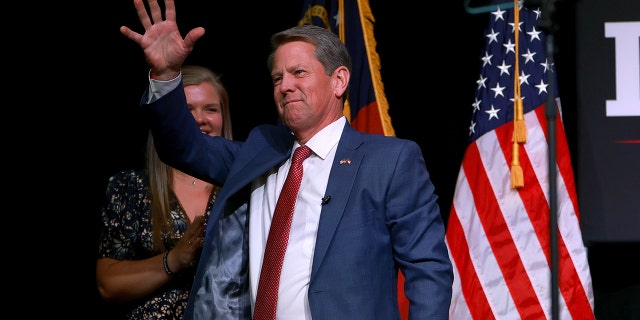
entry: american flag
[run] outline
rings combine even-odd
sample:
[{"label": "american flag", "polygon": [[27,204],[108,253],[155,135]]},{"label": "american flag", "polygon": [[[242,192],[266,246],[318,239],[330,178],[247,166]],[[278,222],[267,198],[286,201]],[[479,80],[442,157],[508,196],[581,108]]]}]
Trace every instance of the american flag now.
[{"label": "american flag", "polygon": [[[517,6],[506,10],[497,9],[489,15],[490,22],[485,34],[485,48],[481,56],[481,71],[478,79],[475,99],[471,105],[472,117],[469,128],[469,138],[458,177],[447,227],[446,239],[455,274],[450,319],[548,319],[552,317],[552,290],[558,290],[557,312],[561,319],[594,319],[592,280],[580,228],[578,206],[573,171],[562,121],[554,121],[557,134],[556,163],[557,188],[558,272],[558,288],[551,286],[552,263],[550,233],[548,123],[545,113],[547,95],[553,93],[558,113],[561,117],[555,70],[545,53],[546,37],[540,25],[542,11]],[[523,104],[523,114],[514,113],[514,97],[519,89]],[[525,139],[521,142],[514,141],[514,131],[519,126],[513,115],[525,129]],[[516,166],[521,169],[521,184],[512,184],[512,171]],[[516,19],[514,12],[521,13]]]}]

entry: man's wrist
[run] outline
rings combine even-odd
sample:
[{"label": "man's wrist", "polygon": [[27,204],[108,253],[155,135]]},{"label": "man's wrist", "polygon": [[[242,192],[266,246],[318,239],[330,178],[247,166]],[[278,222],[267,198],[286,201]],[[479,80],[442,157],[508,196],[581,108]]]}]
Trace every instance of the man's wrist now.
[{"label": "man's wrist", "polygon": [[175,79],[181,74],[181,70],[179,68],[177,71],[171,70],[167,70],[162,72],[158,72],[151,69],[149,75],[149,76],[151,80],[162,81],[170,81]]}]

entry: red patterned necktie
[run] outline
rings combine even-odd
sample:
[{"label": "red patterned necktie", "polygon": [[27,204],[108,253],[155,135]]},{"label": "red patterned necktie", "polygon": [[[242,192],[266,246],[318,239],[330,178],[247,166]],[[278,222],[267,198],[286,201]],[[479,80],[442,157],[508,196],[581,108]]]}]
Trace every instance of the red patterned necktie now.
[{"label": "red patterned necktie", "polygon": [[272,320],[276,318],[276,308],[277,304],[279,283],[283,260],[288,242],[293,213],[296,201],[298,191],[303,175],[303,168],[302,163],[311,153],[310,147],[304,146],[300,146],[295,150],[290,168],[282,190],[278,199],[268,237],[259,280],[258,290],[254,312],[253,320]]}]

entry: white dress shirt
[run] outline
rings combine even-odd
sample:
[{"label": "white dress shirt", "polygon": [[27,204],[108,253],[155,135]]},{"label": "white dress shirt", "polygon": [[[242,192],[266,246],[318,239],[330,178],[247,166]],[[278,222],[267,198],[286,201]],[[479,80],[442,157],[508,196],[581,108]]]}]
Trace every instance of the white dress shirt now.
[{"label": "white dress shirt", "polygon": [[[341,118],[320,131],[305,144],[314,152],[303,163],[304,171],[294,211],[289,240],[281,274],[277,310],[277,320],[312,320],[307,296],[315,243],[322,204],[338,142],[342,134],[346,118]],[[252,308],[254,307],[263,256],[276,203],[291,165],[291,156],[279,168],[275,168],[253,182],[250,203],[249,252]],[[300,145],[295,142],[292,151]]]}]

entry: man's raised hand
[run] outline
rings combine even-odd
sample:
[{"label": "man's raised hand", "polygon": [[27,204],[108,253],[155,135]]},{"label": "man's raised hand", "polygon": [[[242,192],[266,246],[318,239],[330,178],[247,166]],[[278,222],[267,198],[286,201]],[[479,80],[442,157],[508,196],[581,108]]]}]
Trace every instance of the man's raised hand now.
[{"label": "man's raised hand", "polygon": [[165,9],[164,20],[163,19],[162,9],[157,0],[147,0],[149,8],[149,13],[146,9],[143,0],[134,0],[134,5],[141,23],[145,30],[144,34],[138,33],[126,26],[121,26],[120,31],[122,34],[136,43],[143,49],[146,60],[151,68],[152,76],[157,80],[169,80],[178,76],[182,65],[186,58],[192,51],[197,40],[201,38],[205,32],[204,27],[196,27],[189,31],[187,35],[183,39],[176,22],[176,14],[175,5],[173,0],[165,0],[164,5]]}]

